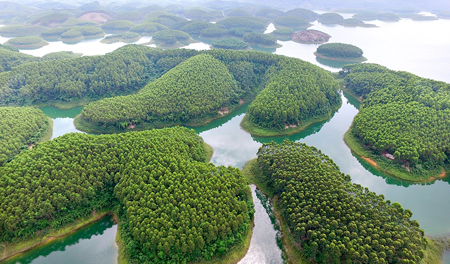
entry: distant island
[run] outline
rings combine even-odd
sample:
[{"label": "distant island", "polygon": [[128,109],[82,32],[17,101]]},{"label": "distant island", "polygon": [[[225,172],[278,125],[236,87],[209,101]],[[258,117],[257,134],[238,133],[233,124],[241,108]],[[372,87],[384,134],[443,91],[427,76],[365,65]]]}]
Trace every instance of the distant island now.
[{"label": "distant island", "polygon": [[322,45],[317,48],[317,51],[313,54],[316,56],[325,59],[341,61],[356,62],[362,62],[368,60],[363,56],[363,51],[359,48],[353,45],[340,43],[328,43]]},{"label": "distant island", "polygon": [[29,36],[27,37],[19,37],[13,38],[9,40],[5,43],[5,45],[14,47],[20,49],[37,49],[42,47],[48,45],[48,42],[47,42],[41,38],[36,36]]},{"label": "distant island", "polygon": [[292,36],[292,41],[305,44],[321,44],[327,42],[331,37],[332,36],[328,34],[318,30],[305,30],[294,33]]}]

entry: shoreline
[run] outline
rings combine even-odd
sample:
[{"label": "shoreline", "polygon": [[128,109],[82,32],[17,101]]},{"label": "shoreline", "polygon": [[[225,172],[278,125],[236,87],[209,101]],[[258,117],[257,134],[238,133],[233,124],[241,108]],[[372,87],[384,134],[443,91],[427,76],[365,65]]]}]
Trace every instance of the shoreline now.
[{"label": "shoreline", "polygon": [[100,220],[108,215],[113,215],[112,210],[106,210],[99,213],[93,211],[91,215],[84,217],[80,218],[74,222],[61,227],[57,229],[53,229],[46,235],[16,242],[7,243],[5,242],[2,243],[3,250],[0,256],[0,262],[11,258],[16,257],[33,249],[40,246],[44,245],[54,240],[62,237],[67,236],[88,225]]},{"label": "shoreline", "polygon": [[251,134],[251,136],[266,137],[283,136],[287,136],[299,133],[311,126],[318,123],[325,122],[331,117],[341,108],[342,104],[342,99],[341,102],[328,113],[323,115],[312,118],[298,126],[294,127],[290,127],[282,130],[262,128],[250,121],[247,112],[245,115],[240,124],[240,127],[247,132]]},{"label": "shoreline", "polygon": [[253,184],[260,190],[269,198],[272,200],[273,210],[275,217],[279,222],[280,226],[280,231],[282,236],[283,246],[282,250],[285,255],[287,259],[288,263],[303,264],[309,264],[312,262],[308,261],[301,251],[297,242],[296,243],[290,232],[286,220],[282,214],[280,209],[278,197],[262,182],[257,179],[253,172],[257,164],[257,157],[251,160],[246,162],[241,171],[243,172],[245,178],[252,184]]},{"label": "shoreline", "polygon": [[448,174],[446,170],[444,170],[448,168],[441,168],[440,173],[436,176],[430,176],[433,172],[429,170],[427,176],[423,176],[412,174],[407,174],[406,168],[405,171],[393,170],[388,168],[385,163],[389,161],[383,162],[376,162],[374,157],[380,157],[382,156],[377,156],[364,149],[364,147],[360,145],[358,141],[352,134],[352,125],[344,135],[343,139],[348,148],[350,149],[353,154],[367,162],[371,167],[381,172],[386,174],[387,176],[392,177],[397,179],[414,183],[426,183],[445,178]]},{"label": "shoreline", "polygon": [[367,58],[366,58],[362,56],[358,58],[350,58],[332,57],[328,57],[318,53],[319,52],[314,52],[314,55],[323,59],[337,61],[347,62],[351,62],[355,63],[367,61]]}]

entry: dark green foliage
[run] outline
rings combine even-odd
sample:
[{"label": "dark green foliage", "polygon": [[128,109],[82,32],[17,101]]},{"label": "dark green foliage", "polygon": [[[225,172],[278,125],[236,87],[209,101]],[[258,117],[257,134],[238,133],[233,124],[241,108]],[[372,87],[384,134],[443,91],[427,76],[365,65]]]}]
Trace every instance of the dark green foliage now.
[{"label": "dark green foliage", "polygon": [[354,120],[353,131],[355,136],[360,139],[362,144],[371,146],[373,151],[378,154],[387,153],[393,154],[396,162],[410,166],[410,171],[419,173],[423,169],[432,169],[449,163],[450,147],[450,136],[448,128],[450,124],[450,84],[427,79],[405,72],[396,72],[375,64],[363,64],[361,65],[352,65],[344,67],[345,85],[355,94],[365,99],[362,108]]},{"label": "dark green foliage", "polygon": [[98,136],[76,133],[68,134],[37,146],[32,150],[19,155],[11,162],[0,168],[0,194],[4,201],[0,205],[0,242],[33,237],[37,231],[44,232],[47,227],[56,228],[71,222],[80,217],[91,214],[93,210],[119,208],[120,228],[127,254],[133,262],[146,263],[178,263],[206,259],[226,253],[229,248],[240,242],[250,227],[253,213],[249,188],[239,169],[220,167],[204,163],[205,157],[202,139],[192,130],[178,127],[167,129]]},{"label": "dark green foliage", "polygon": [[231,17],[227,18],[217,22],[216,24],[222,26],[227,29],[238,28],[249,28],[253,30],[264,30],[266,27],[266,23],[263,21],[259,21],[254,18],[248,17]]},{"label": "dark green foliage", "polygon": [[4,49],[15,52],[20,52],[19,49],[18,49],[14,47],[9,46],[1,44],[0,45],[0,52],[3,48]]},{"label": "dark green foliage", "polygon": [[315,148],[301,143],[294,143],[287,140],[279,145],[272,143],[263,145],[258,151],[257,169],[261,180],[265,182],[279,197],[282,213],[287,222],[295,240],[300,243],[305,255],[312,260],[319,263],[420,263],[426,248],[426,241],[417,221],[411,219],[412,213],[409,209],[404,210],[399,203],[392,203],[384,200],[384,195],[378,195],[357,184],[352,184],[349,176],[340,172],[338,166],[328,157]]},{"label": "dark green foliage", "polygon": [[37,36],[48,29],[49,28],[41,26],[37,26],[23,25],[25,26],[17,25],[8,25],[0,28],[0,35],[4,37],[10,37],[31,36]]},{"label": "dark green foliage", "polygon": [[187,20],[178,16],[165,12],[153,12],[147,15],[144,17],[148,17],[147,22],[155,22],[163,25],[169,27],[171,27],[176,24],[179,23],[187,21]]},{"label": "dark green foliage", "polygon": [[268,81],[266,88],[260,93],[248,108],[248,114],[251,121],[261,127],[266,128],[284,129],[286,125],[294,124],[298,125],[312,118],[332,113],[336,107],[340,104],[341,100],[338,91],[338,84],[327,72],[306,62],[299,60],[286,58],[278,67],[282,70],[272,73],[274,77]]},{"label": "dark green foliage", "polygon": [[48,117],[39,109],[30,107],[0,107],[0,166],[10,160],[22,150],[28,149],[28,144],[33,144],[39,142],[46,130],[50,128],[50,122]]},{"label": "dark green foliage", "polygon": [[245,33],[243,37],[243,40],[250,43],[255,44],[259,44],[267,46],[277,45],[277,41],[276,38],[272,36],[267,34],[257,33],[252,32],[250,33]]},{"label": "dark green foliage", "polygon": [[288,27],[307,27],[310,25],[308,21],[300,17],[291,15],[292,16],[283,16],[279,17],[274,20],[276,25]]},{"label": "dark green foliage", "polygon": [[235,37],[242,38],[246,33],[253,32],[253,29],[249,28],[232,28],[227,31],[227,34]]},{"label": "dark green foliage", "polygon": [[231,49],[235,50],[244,49],[248,48],[249,45],[246,42],[239,39],[231,38],[226,38],[218,40],[217,40],[211,43],[214,48],[227,49]]},{"label": "dark green foliage", "polygon": [[157,32],[154,34],[152,39],[156,42],[158,42],[166,44],[174,44],[179,41],[188,41],[190,38],[190,36],[184,32],[177,30],[164,30]]},{"label": "dark green foliage", "polygon": [[320,15],[318,21],[323,24],[340,24],[344,22],[344,18],[339,14],[335,13],[325,13]]},{"label": "dark green foliage", "polygon": [[189,34],[198,35],[202,32],[202,30],[213,27],[217,27],[213,24],[208,22],[200,21],[194,21],[180,28],[180,30]]},{"label": "dark green foliage", "polygon": [[119,42],[130,43],[135,42],[141,38],[141,37],[138,33],[132,32],[127,32],[123,33],[106,36],[103,40],[100,41],[103,43],[112,43]]},{"label": "dark green foliage", "polygon": [[323,44],[318,47],[316,52],[327,57],[348,58],[358,58],[362,57],[363,53],[363,51],[359,48],[353,45],[340,43],[326,43],[328,44]]},{"label": "dark green foliage", "polygon": [[10,50],[9,48],[16,49],[16,48],[4,45],[2,45],[0,49],[0,72],[9,71],[14,67],[15,67],[24,63],[36,61],[38,60],[38,58],[25,54]]},{"label": "dark green foliage", "polygon": [[138,122],[144,121],[148,122],[161,121],[169,123],[186,122],[192,119],[201,118],[210,115],[215,116],[221,107],[238,102],[236,91],[238,90],[237,84],[223,63],[209,55],[204,54],[195,56],[180,64],[155,81],[143,88],[138,94],[107,99],[91,103],[83,108],[82,115],[84,119],[98,123],[123,123]]},{"label": "dark green foliage", "polygon": [[50,27],[54,27],[55,24],[59,25],[65,22],[69,17],[69,15],[67,14],[59,13],[55,13],[53,14],[49,14],[39,18],[32,21],[31,20],[31,24],[36,25]]},{"label": "dark green foliage", "polygon": [[216,26],[212,26],[214,27],[205,28],[207,29],[202,30],[200,35],[203,37],[208,37],[212,38],[221,37],[227,34],[228,31],[224,29],[220,28]]},{"label": "dark green foliage", "polygon": [[246,11],[240,8],[235,8],[226,11],[225,14],[228,17],[251,17],[252,15]]},{"label": "dark green foliage", "polygon": [[200,9],[196,9],[195,8],[184,11],[184,15],[185,17],[191,19],[201,19],[208,14],[208,12],[204,10]]},{"label": "dark green foliage", "polygon": [[68,59],[81,57],[82,54],[78,53],[74,53],[71,51],[59,51],[61,52],[57,52],[49,53],[47,54],[42,57],[42,61],[51,60],[53,60]]},{"label": "dark green foliage", "polygon": [[279,28],[281,29],[277,29],[272,32],[272,34],[279,36],[289,36],[289,37],[296,32],[293,29],[289,28]]},{"label": "dark green foliage", "polygon": [[308,21],[314,21],[318,19],[319,18],[319,14],[307,9],[299,8],[295,8],[297,9],[288,10],[290,11],[285,12],[285,15],[292,16],[297,16],[302,18]]},{"label": "dark green foliage", "polygon": [[161,24],[152,22],[146,22],[137,25],[130,28],[130,31],[137,33],[144,36],[147,35],[151,35],[156,32],[158,31],[165,30],[169,29],[169,28]]},{"label": "dark green foliage", "polygon": [[[150,80],[160,76],[168,69],[154,66],[158,59],[159,53],[154,50],[141,46],[130,45],[103,56],[96,56],[82,57],[77,59],[35,63],[22,65],[7,73],[0,75],[0,105],[11,104],[38,103],[45,103],[53,100],[60,101],[67,101],[79,98],[100,98],[138,90]],[[178,56],[176,52],[168,52],[166,56],[170,58],[172,53]],[[154,60],[150,59],[153,53],[156,56]]]},{"label": "dark green foliage", "polygon": [[101,25],[101,27],[105,32],[110,33],[120,33],[125,32],[131,29],[131,28],[136,25],[132,22],[127,20],[117,20],[109,22],[108,22]]},{"label": "dark green foliage", "polygon": [[271,19],[276,18],[283,15],[284,13],[285,12],[276,9],[268,8],[264,8],[259,10],[255,13],[255,16],[260,17]]}]

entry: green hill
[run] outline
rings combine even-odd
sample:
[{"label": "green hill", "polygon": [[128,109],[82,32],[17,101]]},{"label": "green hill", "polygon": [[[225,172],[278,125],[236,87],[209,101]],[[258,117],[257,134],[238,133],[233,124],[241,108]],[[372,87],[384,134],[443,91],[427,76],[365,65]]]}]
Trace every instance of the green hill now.
[{"label": "green hill", "polygon": [[138,123],[143,122],[160,124],[187,123],[213,116],[217,116],[221,108],[239,100],[235,92],[238,88],[236,82],[224,64],[209,55],[204,54],[195,56],[183,62],[165,74],[160,78],[143,88],[138,94],[107,99],[91,103],[83,108],[81,115],[82,119],[99,125],[111,123],[115,125],[120,124],[125,127],[132,123]]}]

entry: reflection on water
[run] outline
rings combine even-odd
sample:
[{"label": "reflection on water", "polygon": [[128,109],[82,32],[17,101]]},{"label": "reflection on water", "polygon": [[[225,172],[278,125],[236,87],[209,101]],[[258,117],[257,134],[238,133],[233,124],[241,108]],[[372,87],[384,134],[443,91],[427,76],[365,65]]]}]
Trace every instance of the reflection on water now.
[{"label": "reflection on water", "polygon": [[259,264],[263,263],[268,264],[279,264],[283,263],[282,250],[278,247],[276,238],[279,229],[274,227],[274,220],[276,225],[276,220],[271,212],[271,218],[265,208],[270,212],[272,211],[272,206],[269,199],[260,191],[256,189],[256,185],[251,185],[252,194],[255,207],[255,225],[253,229],[253,235],[252,235],[250,247],[246,255],[238,264]]},{"label": "reflection on water", "polygon": [[353,64],[354,62],[339,61],[333,60],[325,59],[318,57],[316,57],[316,61],[322,65],[323,65],[336,69],[342,69],[342,67],[348,64]]},{"label": "reflection on water", "polygon": [[443,264],[450,264],[450,251],[445,251],[447,252],[444,252],[442,262],[443,260]]},{"label": "reflection on water", "polygon": [[112,217],[108,216],[99,221],[87,226],[72,234],[61,238],[56,239],[42,246],[40,246],[19,256],[4,262],[4,264],[11,264],[15,263],[26,264],[58,264],[62,263],[69,264],[76,264],[80,263],[89,264],[109,264],[117,262],[118,250],[115,242],[115,238],[117,230],[117,226],[113,221]]},{"label": "reflection on water", "polygon": [[73,123],[74,117],[80,113],[83,107],[77,107],[70,109],[59,109],[53,106],[48,106],[39,108],[43,111],[43,113],[49,116],[53,119],[53,130],[52,139],[56,138],[63,135],[67,133],[75,132],[79,132],[84,133],[76,129]]}]

